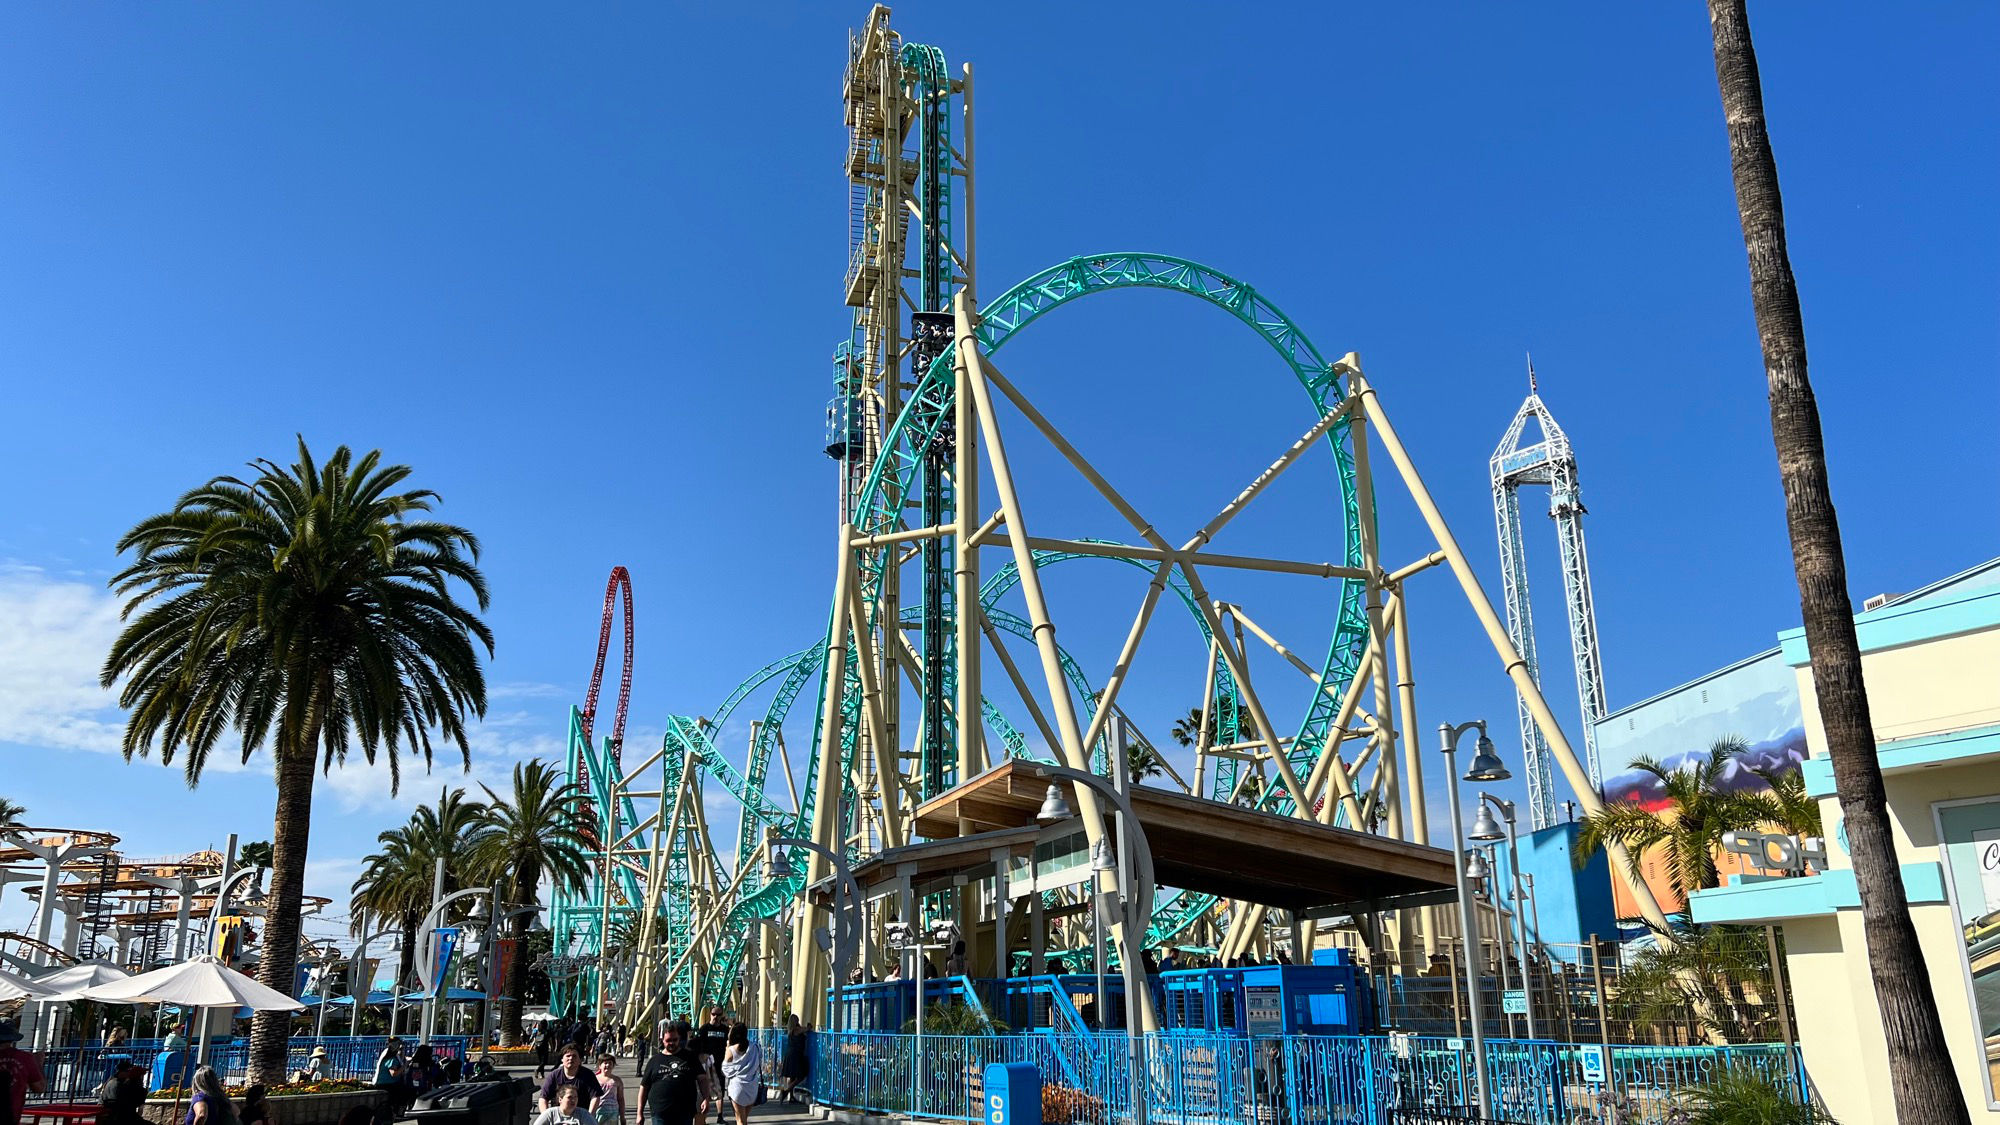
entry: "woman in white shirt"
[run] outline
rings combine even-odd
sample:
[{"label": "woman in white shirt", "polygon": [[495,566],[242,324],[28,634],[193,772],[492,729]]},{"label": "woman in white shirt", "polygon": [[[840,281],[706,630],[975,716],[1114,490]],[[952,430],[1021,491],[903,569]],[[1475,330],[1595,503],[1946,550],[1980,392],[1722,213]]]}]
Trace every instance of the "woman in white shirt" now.
[{"label": "woman in white shirt", "polygon": [[746,1023],[738,1021],[731,1025],[726,1040],[726,1046],[721,1068],[725,1081],[729,1103],[734,1113],[736,1125],[747,1125],[751,1108],[757,1103],[762,1084],[762,1060],[760,1046],[750,1039]]}]

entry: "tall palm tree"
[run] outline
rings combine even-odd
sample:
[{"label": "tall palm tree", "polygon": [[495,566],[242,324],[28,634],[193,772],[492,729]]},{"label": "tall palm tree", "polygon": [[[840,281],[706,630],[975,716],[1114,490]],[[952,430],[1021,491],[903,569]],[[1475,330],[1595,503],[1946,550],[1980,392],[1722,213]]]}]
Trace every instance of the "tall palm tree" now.
[{"label": "tall palm tree", "polygon": [[[555,887],[580,887],[590,876],[585,827],[590,818],[584,793],[577,785],[562,782],[558,771],[540,759],[517,763],[512,770],[510,795],[503,797],[482,785],[490,799],[482,829],[471,844],[471,861],[484,877],[500,883],[507,901],[516,906],[539,904],[539,887],[545,876]],[[502,985],[501,1044],[508,1047],[522,1041],[521,1000],[530,911],[511,914],[509,928],[516,952]]]},{"label": "tall palm tree", "polygon": [[1763,107],[1761,80],[1744,0],[1709,0],[1714,60],[1731,153],[1732,174],[1750,273],[1750,288],[1766,375],[1773,431],[1817,705],[1829,754],[1859,896],[1868,967],[1882,1013],[1895,1105],[1903,1123],[1964,1123],[1970,1119],[1953,1067],[1900,874],[1865,686],[1836,513],[1832,503],[1819,417],[1809,378],[1802,314],[1787,248],[1781,192]]},{"label": "tall palm tree", "polygon": [[1729,763],[1747,749],[1742,739],[1729,736],[1713,742],[1706,761],[1670,769],[1651,758],[1641,757],[1630,766],[1657,779],[1666,808],[1655,812],[1625,801],[1611,804],[1584,819],[1575,844],[1579,863],[1610,843],[1626,847],[1634,879],[1643,879],[1638,866],[1645,853],[1658,852],[1664,856],[1667,882],[1682,901],[1690,891],[1718,886],[1717,854],[1724,832],[1749,830],[1765,820],[1765,805],[1748,794],[1725,791],[1720,785]]},{"label": "tall palm tree", "polygon": [[416,930],[429,903],[431,867],[405,824],[378,834],[378,850],[364,861],[363,870],[352,885],[350,907],[355,916],[355,934],[360,937],[364,913],[378,922],[395,920],[401,935],[399,963],[392,988],[399,994],[409,981],[414,960]]},{"label": "tall palm tree", "polygon": [[[119,550],[135,557],[111,582],[127,600],[124,627],[101,671],[103,685],[123,684],[119,702],[130,712],[121,747],[128,758],[157,750],[165,764],[181,751],[187,782],[195,787],[214,747],[231,730],[239,737],[244,762],[268,742],[276,779],[271,908],[262,939],[262,983],[288,994],[294,985],[314,774],[343,763],[356,743],[369,763],[386,752],[393,787],[399,782],[401,753],[432,761],[433,730],[469,763],[465,718],[484,714],[486,703],[480,648],[492,651],[492,635],[476,612],[454,598],[453,583],[467,587],[482,611],[489,600],[471,532],[427,518],[436,494],[422,490],[397,491],[411,471],[341,447],[320,466],[300,438],[296,461],[288,467],[260,458],[250,479],[221,476],[183,495],[170,511],[145,519],[120,538]],[[261,1012],[253,1024],[249,1081],[271,1083],[285,1078],[289,1015]]]},{"label": "tall palm tree", "polygon": [[9,827],[20,826],[24,823],[21,818],[25,816],[27,811],[25,807],[11,800],[4,798],[0,798],[0,827]]},{"label": "tall palm tree", "polygon": [[436,803],[418,807],[405,824],[378,835],[378,852],[364,860],[364,869],[351,888],[351,910],[368,912],[379,919],[394,919],[400,929],[401,949],[394,985],[397,992],[417,986],[414,972],[422,919],[430,911],[435,895],[438,860],[445,861],[443,893],[449,894],[462,889],[475,877],[468,853],[475,832],[483,822],[487,807],[481,802],[467,800],[463,789],[442,789]]}]

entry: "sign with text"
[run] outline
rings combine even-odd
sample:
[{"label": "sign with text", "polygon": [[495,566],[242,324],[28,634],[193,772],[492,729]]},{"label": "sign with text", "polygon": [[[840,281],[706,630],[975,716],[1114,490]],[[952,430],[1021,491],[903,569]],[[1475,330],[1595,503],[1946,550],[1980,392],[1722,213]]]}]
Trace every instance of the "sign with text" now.
[{"label": "sign with text", "polygon": [[1246,1031],[1252,1035],[1276,1035],[1283,1033],[1282,992],[1279,986],[1252,986],[1244,988],[1246,1018]]},{"label": "sign with text", "polygon": [[1502,992],[1502,1013],[1508,1015],[1526,1015],[1528,1010],[1525,990],[1509,989]]}]

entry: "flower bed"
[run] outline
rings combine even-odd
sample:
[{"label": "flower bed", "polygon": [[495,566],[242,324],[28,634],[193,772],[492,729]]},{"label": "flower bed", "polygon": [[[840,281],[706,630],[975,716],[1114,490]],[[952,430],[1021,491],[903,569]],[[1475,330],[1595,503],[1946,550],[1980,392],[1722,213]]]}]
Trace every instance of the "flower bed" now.
[{"label": "flower bed", "polygon": [[[383,1093],[357,1080],[334,1080],[324,1082],[274,1087],[267,1094],[274,1100],[283,1099],[276,1115],[287,1125],[336,1125],[347,1112],[356,1106],[374,1107],[380,1103]],[[141,1111],[143,1118],[152,1125],[180,1125],[189,1110],[185,1090],[169,1089],[153,1093]],[[229,1090],[233,1100],[240,1099],[242,1087],[231,1086]]]}]

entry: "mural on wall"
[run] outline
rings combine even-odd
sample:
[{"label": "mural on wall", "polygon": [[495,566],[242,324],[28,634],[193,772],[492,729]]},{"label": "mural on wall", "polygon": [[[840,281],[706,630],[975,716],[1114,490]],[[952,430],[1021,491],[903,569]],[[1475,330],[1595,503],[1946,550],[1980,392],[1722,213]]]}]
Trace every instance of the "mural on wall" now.
[{"label": "mural on wall", "polygon": [[[1741,738],[1749,748],[1725,767],[1722,785],[1729,790],[1750,791],[1767,788],[1754,771],[1780,772],[1798,767],[1808,754],[1795,672],[1776,648],[1656,697],[1609,714],[1595,725],[1597,744],[1605,772],[1604,799],[1633,802],[1654,811],[1662,806],[1655,777],[1627,768],[1635,758],[1651,757],[1670,769],[1684,764],[1706,762],[1711,744],[1730,736]],[[1647,859],[1640,868],[1663,909],[1671,913],[1684,909],[1686,902],[1672,892],[1657,860]],[[1613,880],[1614,907],[1621,918],[1636,917],[1639,908],[1621,882]],[[1718,865],[1725,878],[1744,870],[1739,856],[1723,855]]]}]

